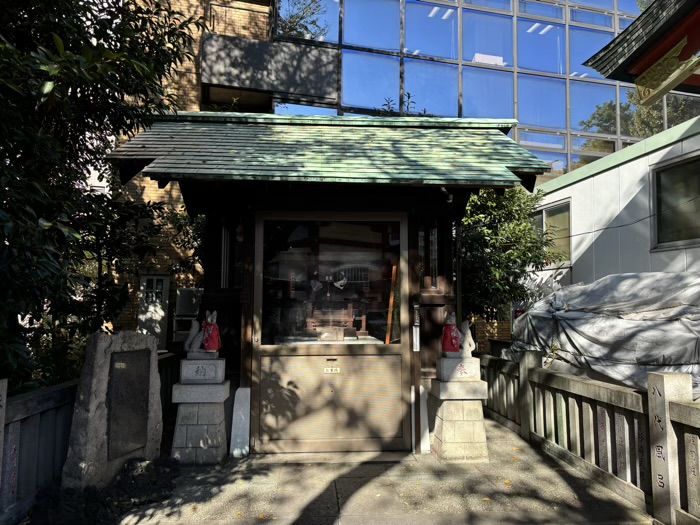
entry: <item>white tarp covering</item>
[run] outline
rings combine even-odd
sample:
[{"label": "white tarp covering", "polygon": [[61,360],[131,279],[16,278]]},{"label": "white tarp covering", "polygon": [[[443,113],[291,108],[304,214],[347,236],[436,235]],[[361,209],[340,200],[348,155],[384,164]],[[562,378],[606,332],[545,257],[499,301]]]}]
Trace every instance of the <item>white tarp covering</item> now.
[{"label": "white tarp covering", "polygon": [[613,274],[587,285],[574,285],[563,288],[542,299],[515,321],[513,335],[514,349],[544,350],[549,357],[554,357],[578,368],[593,370],[613,380],[638,389],[646,390],[647,372],[672,372],[693,374],[694,398],[700,397],[700,273],[662,273]]}]

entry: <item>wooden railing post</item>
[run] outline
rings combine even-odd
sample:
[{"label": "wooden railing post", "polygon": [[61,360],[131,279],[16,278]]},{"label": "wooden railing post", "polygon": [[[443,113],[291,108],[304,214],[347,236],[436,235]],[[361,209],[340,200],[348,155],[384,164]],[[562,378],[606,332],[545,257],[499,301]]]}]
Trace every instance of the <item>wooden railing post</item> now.
[{"label": "wooden railing post", "polygon": [[652,476],[653,516],[667,525],[676,525],[674,508],[680,508],[680,497],[678,443],[676,434],[671,423],[669,408],[669,401],[680,402],[692,401],[692,377],[687,374],[650,372],[648,376],[648,408],[650,432],[650,447]]},{"label": "wooden railing post", "polygon": [[520,436],[529,441],[531,431],[535,429],[535,406],[534,393],[529,383],[529,370],[542,367],[542,354],[538,351],[521,352],[519,364],[519,398],[518,400],[520,412]]}]

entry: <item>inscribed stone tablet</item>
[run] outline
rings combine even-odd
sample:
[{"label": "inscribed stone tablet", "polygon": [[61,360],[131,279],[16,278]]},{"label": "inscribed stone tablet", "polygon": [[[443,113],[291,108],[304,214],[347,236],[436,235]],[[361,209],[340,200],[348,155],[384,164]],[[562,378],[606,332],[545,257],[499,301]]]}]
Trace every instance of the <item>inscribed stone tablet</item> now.
[{"label": "inscribed stone tablet", "polygon": [[117,458],[146,445],[147,435],[150,366],[150,351],[146,350],[113,353],[111,359],[107,397],[108,421],[108,456],[110,460]]}]

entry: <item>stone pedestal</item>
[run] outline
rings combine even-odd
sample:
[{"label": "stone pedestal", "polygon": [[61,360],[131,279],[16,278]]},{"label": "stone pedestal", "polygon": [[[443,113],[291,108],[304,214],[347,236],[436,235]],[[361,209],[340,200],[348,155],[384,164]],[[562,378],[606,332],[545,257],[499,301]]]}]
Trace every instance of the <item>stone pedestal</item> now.
[{"label": "stone pedestal", "polygon": [[180,383],[173,385],[173,402],[179,403],[176,426],[171,455],[184,464],[194,464],[201,465],[218,463],[225,457],[227,450],[224,403],[230,394],[230,381],[224,381],[225,360],[208,356],[204,357],[202,353],[189,353],[187,359],[181,361]]},{"label": "stone pedestal", "polygon": [[431,450],[440,460],[450,462],[489,462],[483,417],[482,400],[487,398],[487,383],[480,380],[479,359],[470,357],[462,358],[439,358],[437,366],[437,379],[433,380],[430,394],[437,399],[437,409],[435,427]]}]

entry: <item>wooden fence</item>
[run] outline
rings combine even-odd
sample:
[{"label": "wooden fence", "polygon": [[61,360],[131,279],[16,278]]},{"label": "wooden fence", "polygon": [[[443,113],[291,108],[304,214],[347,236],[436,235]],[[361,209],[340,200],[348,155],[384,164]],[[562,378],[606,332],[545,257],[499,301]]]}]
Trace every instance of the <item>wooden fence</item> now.
[{"label": "wooden fence", "polygon": [[481,356],[482,378],[489,383],[485,412],[539,446],[549,454],[585,470],[591,478],[601,483],[666,524],[700,525],[700,447],[700,403],[693,403],[691,376],[683,374],[649,374],[649,395],[624,387],[580,377],[550,371],[542,367],[541,357],[536,353],[526,352],[519,363],[488,356]]},{"label": "wooden fence", "polygon": [[[54,480],[59,479],[66,459],[72,420],[77,381],[11,397],[5,403],[5,416],[3,425],[2,411],[4,395],[0,390],[0,430],[0,449],[2,453],[2,461],[0,465],[0,525],[17,523],[28,513],[34,503],[36,494]],[[164,415],[172,410],[172,387],[179,379],[179,356],[169,353],[159,356],[158,362],[161,381],[161,399]]]}]

